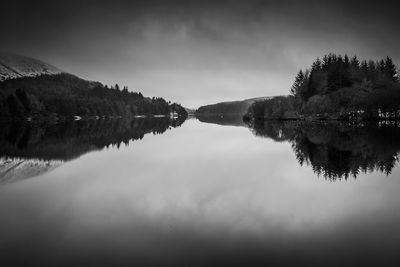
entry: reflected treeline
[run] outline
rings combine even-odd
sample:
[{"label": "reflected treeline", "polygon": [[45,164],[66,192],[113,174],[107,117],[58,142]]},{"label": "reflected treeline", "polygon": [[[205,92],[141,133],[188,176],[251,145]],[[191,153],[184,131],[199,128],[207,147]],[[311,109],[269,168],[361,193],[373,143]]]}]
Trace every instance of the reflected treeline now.
[{"label": "reflected treeline", "polygon": [[200,121],[205,123],[209,123],[221,125],[234,126],[245,126],[245,123],[243,122],[242,115],[200,115],[196,114],[195,117]]},{"label": "reflected treeline", "polygon": [[400,128],[397,122],[390,123],[374,122],[366,124],[351,125],[338,122],[320,123],[300,121],[259,121],[254,123],[250,127],[254,134],[258,136],[267,137],[279,142],[286,141],[290,142],[297,159],[301,165],[305,164],[310,165],[315,173],[329,180],[346,179],[351,176],[355,178],[361,173],[366,173],[375,171],[379,171],[389,175],[399,160],[400,142]]},{"label": "reflected treeline", "polygon": [[36,159],[47,160],[61,160],[66,161],[77,157],[90,151],[97,150],[110,146],[119,146],[123,144],[127,145],[131,141],[141,139],[148,133],[159,134],[163,133],[170,128],[179,126],[183,123],[184,119],[172,119],[165,117],[147,119],[143,118],[126,120],[127,119],[107,119],[74,121],[57,124],[47,125],[37,125],[26,123],[13,123],[0,126],[0,157],[11,158]]}]

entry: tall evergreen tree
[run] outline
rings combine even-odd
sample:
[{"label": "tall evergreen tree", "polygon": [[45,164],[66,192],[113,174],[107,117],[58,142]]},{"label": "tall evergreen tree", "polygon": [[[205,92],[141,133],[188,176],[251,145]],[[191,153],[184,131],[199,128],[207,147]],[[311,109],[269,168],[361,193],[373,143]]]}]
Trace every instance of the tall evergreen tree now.
[{"label": "tall evergreen tree", "polygon": [[376,64],[379,71],[379,72],[384,73],[386,68],[385,63],[385,61],[383,60],[381,60],[376,63],[378,64]]},{"label": "tall evergreen tree", "polygon": [[347,70],[350,66],[350,62],[348,57],[346,53],[344,59],[344,65]]},{"label": "tall evergreen tree", "polygon": [[306,101],[311,97],[316,94],[316,90],[317,90],[316,86],[316,82],[314,81],[314,77],[313,72],[310,72],[310,74],[308,78],[307,87],[304,93],[303,92],[303,97]]},{"label": "tall evergreen tree", "polygon": [[367,75],[368,71],[368,64],[366,60],[363,60],[361,63],[361,64],[360,68],[364,75]]},{"label": "tall evergreen tree", "polygon": [[312,65],[311,71],[313,72],[316,71],[320,71],[322,68],[322,63],[320,59],[318,57],[317,59]]},{"label": "tall evergreen tree", "polygon": [[328,68],[329,64],[329,62],[328,55],[324,55],[322,62],[322,66],[323,70],[326,70]]},{"label": "tall evergreen tree", "polygon": [[304,75],[302,70],[300,70],[296,76],[295,79],[294,83],[291,88],[291,94],[294,96],[298,96],[300,95],[300,91],[302,86],[303,85],[305,76]]},{"label": "tall evergreen tree", "polygon": [[354,56],[355,57],[352,57],[351,61],[351,65],[355,70],[356,68],[356,70],[360,68],[360,62],[357,57],[358,56]]},{"label": "tall evergreen tree", "polygon": [[387,76],[390,80],[396,80],[396,76],[397,72],[396,67],[393,62],[391,58],[387,57],[385,60],[384,67],[384,71]]}]

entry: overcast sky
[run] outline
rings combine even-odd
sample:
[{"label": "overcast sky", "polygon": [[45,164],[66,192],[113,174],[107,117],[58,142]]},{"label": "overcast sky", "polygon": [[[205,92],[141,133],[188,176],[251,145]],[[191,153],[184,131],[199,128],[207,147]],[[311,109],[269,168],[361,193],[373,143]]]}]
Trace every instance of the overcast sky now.
[{"label": "overcast sky", "polygon": [[37,58],[84,78],[110,84],[127,85],[132,91],[140,91],[147,96],[160,96],[192,108],[221,101],[242,99],[263,96],[287,94],[297,70],[309,67],[314,59],[330,52],[356,54],[361,58],[378,59],[390,55],[398,64],[400,60],[399,50],[400,44],[400,13],[395,1],[231,1],[80,1],[15,1],[1,4],[0,26],[1,32],[0,50]]}]

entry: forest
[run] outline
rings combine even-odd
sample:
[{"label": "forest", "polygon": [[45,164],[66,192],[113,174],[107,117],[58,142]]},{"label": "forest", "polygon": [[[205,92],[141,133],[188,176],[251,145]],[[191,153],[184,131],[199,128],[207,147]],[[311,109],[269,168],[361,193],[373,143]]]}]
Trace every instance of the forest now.
[{"label": "forest", "polygon": [[289,95],[276,97],[253,103],[243,117],[245,121],[263,119],[324,119],[343,120],[400,119],[400,82],[397,68],[390,56],[378,61],[368,60],[359,60],[356,56],[350,57],[330,53],[321,59],[317,58],[312,64],[311,69],[300,70],[296,76]]},{"label": "forest", "polygon": [[83,117],[122,117],[145,116],[161,115],[168,116],[172,115],[177,116],[186,117],[187,113],[181,105],[169,102],[159,97],[148,98],[139,93],[129,91],[126,86],[121,89],[118,84],[114,86],[109,87],[98,82],[87,81],[70,74],[64,73],[53,75],[44,75],[33,77],[26,77],[15,79],[10,79],[0,83],[0,120],[48,119],[70,119],[76,116]]},{"label": "forest", "polygon": [[229,116],[233,117],[234,116],[241,118],[246,112],[251,104],[256,101],[266,99],[264,98],[258,98],[254,98],[237,101],[233,101],[223,102],[202,106],[199,107],[195,112],[195,117],[219,117],[223,116],[224,117]]}]

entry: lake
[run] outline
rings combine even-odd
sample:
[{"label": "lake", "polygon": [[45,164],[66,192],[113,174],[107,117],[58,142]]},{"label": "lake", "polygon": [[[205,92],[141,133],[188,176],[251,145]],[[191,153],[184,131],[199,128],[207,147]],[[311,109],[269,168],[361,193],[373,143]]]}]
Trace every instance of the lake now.
[{"label": "lake", "polygon": [[397,163],[400,147],[398,123],[384,123],[369,125],[313,124],[289,122],[267,122],[247,127],[239,122],[222,125],[221,121],[189,119],[182,123],[158,120],[76,122],[62,125],[39,126],[11,125],[1,129],[0,194],[0,266],[177,266],[239,265],[244,266],[297,266],[301,265],[336,266],[399,266],[400,262],[400,169]]}]

